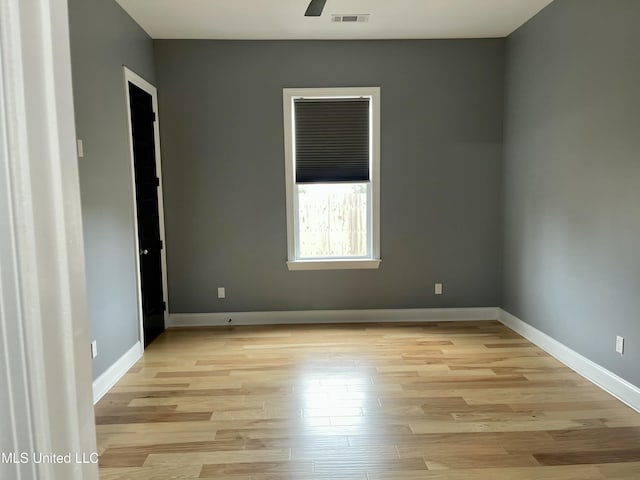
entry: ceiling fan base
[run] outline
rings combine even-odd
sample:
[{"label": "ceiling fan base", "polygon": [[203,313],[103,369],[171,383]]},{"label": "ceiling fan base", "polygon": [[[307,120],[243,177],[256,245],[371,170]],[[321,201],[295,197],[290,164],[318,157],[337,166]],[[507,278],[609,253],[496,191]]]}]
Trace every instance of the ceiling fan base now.
[{"label": "ceiling fan base", "polygon": [[323,10],[326,2],[326,0],[311,0],[305,13],[305,16],[310,17],[314,17],[321,16]]}]

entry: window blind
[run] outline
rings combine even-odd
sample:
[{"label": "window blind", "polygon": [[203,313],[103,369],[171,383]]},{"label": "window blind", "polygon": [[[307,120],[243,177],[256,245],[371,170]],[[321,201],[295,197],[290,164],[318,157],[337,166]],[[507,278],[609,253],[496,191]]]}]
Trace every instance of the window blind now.
[{"label": "window blind", "polygon": [[337,99],[294,99],[295,134],[295,165],[296,183],[345,182],[369,181],[370,147],[370,98],[353,98]]}]

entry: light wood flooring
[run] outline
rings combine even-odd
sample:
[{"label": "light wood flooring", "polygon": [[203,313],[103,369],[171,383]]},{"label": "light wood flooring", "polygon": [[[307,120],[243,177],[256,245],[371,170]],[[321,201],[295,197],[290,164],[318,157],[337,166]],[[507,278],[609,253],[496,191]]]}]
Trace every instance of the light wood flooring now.
[{"label": "light wood flooring", "polygon": [[96,416],[102,480],[174,479],[277,480],[285,479],[320,480],[574,480],[640,480],[640,414],[618,401],[496,321],[411,324],[265,326],[168,330],[145,351],[145,355],[97,405]]}]

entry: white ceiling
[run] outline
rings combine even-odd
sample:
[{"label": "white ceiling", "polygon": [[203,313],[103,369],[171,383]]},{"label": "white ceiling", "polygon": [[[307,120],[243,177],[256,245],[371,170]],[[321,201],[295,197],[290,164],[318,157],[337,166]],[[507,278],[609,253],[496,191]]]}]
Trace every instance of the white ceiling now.
[{"label": "white ceiling", "polygon": [[[144,29],[152,38],[179,39],[358,39],[473,38],[506,37],[553,0],[327,0],[322,17],[303,17],[309,0],[116,0]],[[331,14],[371,14],[368,23],[331,23]]]}]

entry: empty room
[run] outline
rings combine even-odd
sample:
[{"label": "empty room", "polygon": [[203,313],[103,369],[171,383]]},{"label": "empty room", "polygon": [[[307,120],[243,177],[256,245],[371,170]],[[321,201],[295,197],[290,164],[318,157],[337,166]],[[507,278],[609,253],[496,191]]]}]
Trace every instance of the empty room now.
[{"label": "empty room", "polygon": [[640,480],[640,0],[79,0],[0,0],[0,215],[3,227],[0,249],[1,372],[0,475],[1,479],[456,480]]}]

